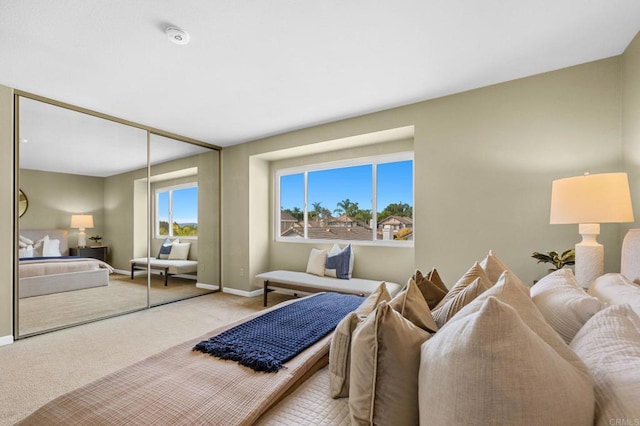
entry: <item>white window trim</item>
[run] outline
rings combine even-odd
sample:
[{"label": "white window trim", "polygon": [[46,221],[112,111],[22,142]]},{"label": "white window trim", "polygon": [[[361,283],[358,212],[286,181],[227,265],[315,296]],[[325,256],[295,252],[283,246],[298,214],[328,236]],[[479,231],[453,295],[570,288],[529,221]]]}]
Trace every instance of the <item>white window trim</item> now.
[{"label": "white window trim", "polygon": [[169,238],[178,238],[186,240],[197,240],[198,236],[185,236],[163,235],[159,235],[159,218],[158,209],[159,203],[158,198],[160,193],[169,192],[169,233],[172,234],[172,230],[171,225],[173,217],[172,212],[173,203],[172,199],[173,195],[173,191],[183,189],[194,188],[198,188],[198,182],[190,182],[186,183],[154,188],[154,233],[156,239]]},{"label": "white window trim", "polygon": [[[415,206],[415,168],[414,153],[410,151],[373,156],[360,157],[352,159],[326,162],[280,169],[274,171],[274,202],[273,206],[275,211],[273,225],[275,241],[287,243],[318,244],[332,244],[336,243],[369,246],[414,247],[414,240],[366,240],[307,239],[307,233],[308,217],[307,213],[308,207],[307,193],[308,189],[308,173],[323,170],[364,165],[374,165],[372,172],[372,209],[373,217],[377,220],[377,165],[410,160],[414,162],[412,180],[412,194],[413,202]],[[303,174],[304,178],[304,199],[303,203],[304,221],[304,238],[283,237],[280,234],[281,212],[280,193],[280,179],[282,175]],[[415,214],[413,226],[415,232]],[[375,227],[371,232],[375,232]]]}]

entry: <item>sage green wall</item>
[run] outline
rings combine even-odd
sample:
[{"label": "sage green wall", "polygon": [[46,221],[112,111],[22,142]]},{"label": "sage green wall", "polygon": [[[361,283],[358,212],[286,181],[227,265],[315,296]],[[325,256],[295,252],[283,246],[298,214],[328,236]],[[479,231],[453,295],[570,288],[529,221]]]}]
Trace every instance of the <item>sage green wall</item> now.
[{"label": "sage green wall", "polygon": [[621,227],[621,238],[629,228],[638,227],[637,222],[640,218],[640,34],[638,34],[625,51],[622,57],[622,150],[626,170],[629,174],[630,184],[636,223]]},{"label": "sage green wall", "polygon": [[[94,218],[94,228],[86,230],[88,244],[92,243],[88,238],[93,235],[104,235],[104,178],[20,169],[19,173],[20,187],[26,195],[29,201],[29,207],[25,214],[19,219],[20,229],[68,229],[68,247],[77,247],[78,230],[70,228],[71,214],[91,214]],[[105,238],[102,243],[109,244],[109,240]]]},{"label": "sage green wall", "polygon": [[[620,113],[620,56],[603,60],[420,103],[292,132],[223,149],[223,281],[225,286],[243,290],[253,290],[252,277],[240,276],[240,269],[264,263],[264,255],[271,259],[268,270],[280,264],[304,271],[309,245],[272,243],[269,250],[282,250],[288,262],[273,253],[258,254],[251,250],[251,244],[263,244],[264,231],[254,234],[247,224],[258,207],[264,215],[270,214],[269,204],[258,206],[250,202],[251,185],[269,188],[271,178],[251,182],[250,159],[263,153],[405,126],[414,125],[415,185],[414,215],[415,216],[414,250],[388,247],[358,247],[356,266],[360,272],[375,270],[404,283],[415,267],[425,269],[436,266],[450,286],[476,260],[481,260],[491,248],[525,281],[530,282],[546,271],[529,256],[534,251],[567,249],[579,241],[577,225],[548,225],[551,183],[554,179],[582,174],[615,171],[621,169]],[[605,270],[619,271],[619,225],[603,225],[600,240],[606,247]]]},{"label": "sage green wall", "polygon": [[13,89],[0,85],[0,235],[4,236],[0,243],[0,337],[6,344],[13,334],[13,280],[14,258],[14,214],[14,158],[13,117]]}]

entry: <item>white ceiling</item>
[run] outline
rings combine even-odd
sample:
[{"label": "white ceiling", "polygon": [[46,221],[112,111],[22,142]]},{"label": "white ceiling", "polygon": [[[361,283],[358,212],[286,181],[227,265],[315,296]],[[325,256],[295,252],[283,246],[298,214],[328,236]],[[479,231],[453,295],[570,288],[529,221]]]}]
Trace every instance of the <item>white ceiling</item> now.
[{"label": "white ceiling", "polygon": [[[640,28],[640,1],[636,0],[404,0],[382,1],[360,0],[273,0],[267,1],[173,0],[1,0],[0,11],[0,83],[9,86],[225,147],[274,134],[420,101],[621,54]],[[183,46],[170,43],[162,30],[172,24],[190,32],[192,42]]]}]

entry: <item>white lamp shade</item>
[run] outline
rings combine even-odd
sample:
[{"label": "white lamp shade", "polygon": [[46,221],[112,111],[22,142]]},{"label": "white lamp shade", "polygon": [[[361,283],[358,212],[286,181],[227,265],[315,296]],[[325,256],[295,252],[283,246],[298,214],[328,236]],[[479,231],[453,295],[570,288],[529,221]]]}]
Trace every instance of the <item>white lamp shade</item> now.
[{"label": "white lamp shade", "polygon": [[73,228],[82,229],[93,228],[94,226],[93,219],[93,215],[71,215],[71,222],[70,227]]},{"label": "white lamp shade", "polygon": [[601,174],[587,175],[555,180],[552,184],[552,196],[551,201],[550,224],[592,224],[633,222],[634,220],[627,173],[605,173]]}]

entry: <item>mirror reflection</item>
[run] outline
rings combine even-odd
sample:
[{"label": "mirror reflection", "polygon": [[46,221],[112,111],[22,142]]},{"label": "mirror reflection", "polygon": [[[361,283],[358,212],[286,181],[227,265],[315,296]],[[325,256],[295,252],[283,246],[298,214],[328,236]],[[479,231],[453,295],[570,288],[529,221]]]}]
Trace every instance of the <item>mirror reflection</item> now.
[{"label": "mirror reflection", "polygon": [[[217,288],[219,278],[218,227],[218,151],[151,134],[153,171],[151,181],[147,180],[147,131],[24,97],[19,97],[19,212],[19,268],[16,292],[19,337],[146,308],[151,304],[160,304],[204,294]],[[151,259],[164,258],[173,265],[147,268]],[[175,251],[163,244],[166,239],[175,245]],[[25,215],[27,204],[25,193],[29,194],[29,212]]]}]

